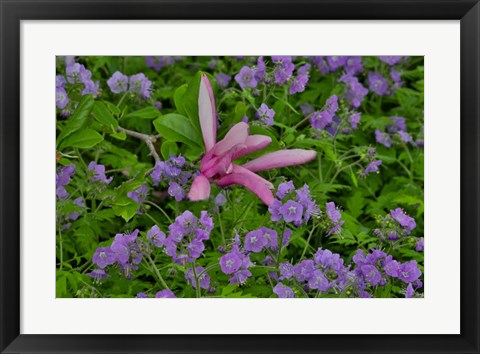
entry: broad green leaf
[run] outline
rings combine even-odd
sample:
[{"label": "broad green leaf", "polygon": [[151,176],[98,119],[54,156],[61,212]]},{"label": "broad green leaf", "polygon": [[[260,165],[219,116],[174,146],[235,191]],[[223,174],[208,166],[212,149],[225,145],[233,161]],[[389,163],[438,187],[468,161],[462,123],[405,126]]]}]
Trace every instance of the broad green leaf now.
[{"label": "broad green leaf", "polygon": [[122,140],[122,141],[126,140],[127,135],[126,134],[125,132],[121,131],[122,132],[113,133],[109,135],[115,138],[115,139]]},{"label": "broad green leaf", "polygon": [[165,160],[170,158],[170,156],[176,156],[178,153],[178,148],[176,143],[172,141],[168,141],[167,139],[162,145],[160,150],[162,155]]},{"label": "broad green leaf", "polygon": [[160,113],[157,108],[150,106],[151,107],[146,107],[136,111],[128,113],[125,117],[126,118],[133,118],[150,119],[154,119],[158,117],[159,117]]},{"label": "broad green leaf", "polygon": [[85,148],[90,148],[103,141],[103,137],[96,131],[92,129],[85,129],[76,132],[69,136],[62,142],[61,146],[62,148],[69,147]]},{"label": "broad green leaf", "polygon": [[103,102],[99,101],[96,101],[93,106],[92,112],[95,119],[100,123],[105,126],[113,132],[117,132],[116,131],[118,127],[118,123],[117,120],[113,117],[111,113]]},{"label": "broad green leaf", "polygon": [[184,143],[193,147],[201,147],[203,144],[201,134],[193,126],[191,120],[184,116],[172,113],[160,117],[153,122],[155,128],[160,135],[164,138],[171,141]]},{"label": "broad green leaf", "polygon": [[75,111],[71,117],[69,117],[67,123],[63,128],[57,139],[57,147],[61,141],[78,130],[83,127],[93,107],[94,103],[94,99],[92,95],[83,95]]}]

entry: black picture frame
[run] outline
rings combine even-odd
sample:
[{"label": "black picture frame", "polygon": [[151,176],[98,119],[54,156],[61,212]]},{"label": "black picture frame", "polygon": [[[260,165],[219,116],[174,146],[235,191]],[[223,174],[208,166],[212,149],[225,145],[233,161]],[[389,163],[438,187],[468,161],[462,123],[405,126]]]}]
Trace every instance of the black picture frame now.
[{"label": "black picture frame", "polygon": [[[86,0],[0,0],[1,23],[0,130],[0,315],[0,353],[239,353],[480,353],[479,292],[480,287],[479,264],[479,166],[480,36],[480,6],[477,0],[278,0],[197,0],[90,1]],[[20,335],[20,178],[21,143],[20,138],[20,21],[25,20],[121,20],[162,19],[210,19],[236,20],[240,19],[297,20],[317,19],[394,20],[461,20],[461,290],[461,335],[213,335]]]}]

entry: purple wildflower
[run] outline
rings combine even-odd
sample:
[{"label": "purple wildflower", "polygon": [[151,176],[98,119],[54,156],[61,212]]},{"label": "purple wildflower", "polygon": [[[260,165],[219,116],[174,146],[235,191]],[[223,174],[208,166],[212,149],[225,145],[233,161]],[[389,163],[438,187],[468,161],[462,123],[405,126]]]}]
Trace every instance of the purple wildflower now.
[{"label": "purple wildflower", "polygon": [[159,227],[155,224],[151,229],[147,231],[147,239],[157,247],[160,247],[164,246],[164,242],[166,238],[166,237],[165,233],[161,231]]},{"label": "purple wildflower", "polygon": [[185,191],[182,186],[175,182],[169,182],[168,194],[173,197],[174,197],[177,202],[183,200],[185,197]]},{"label": "purple wildflower", "polygon": [[176,298],[176,297],[172,291],[167,289],[163,290],[162,290],[156,293],[155,298]]},{"label": "purple wildflower", "polygon": [[329,202],[327,203],[326,204],[326,213],[328,217],[331,221],[335,223],[339,221],[341,217],[340,211],[336,207],[334,202]]},{"label": "purple wildflower", "polygon": [[390,211],[392,218],[396,221],[404,228],[408,235],[416,226],[416,224],[415,219],[405,214],[401,208],[396,208],[398,209],[392,210]]},{"label": "purple wildflower", "polygon": [[[295,66],[292,62],[286,59],[284,60],[277,60],[274,70],[274,78],[275,82],[277,85],[281,85],[285,83],[292,77]],[[275,57],[276,58],[290,58],[288,57]],[[274,56],[272,59],[273,60]]]},{"label": "purple wildflower", "polygon": [[66,91],[64,87],[57,87],[56,90],[56,104],[57,108],[62,109],[64,109],[67,105],[69,103],[69,99]]},{"label": "purple wildflower", "polygon": [[86,274],[88,276],[92,278],[93,278],[95,283],[100,283],[101,280],[109,277],[109,275],[105,273],[106,272],[102,269],[94,269],[94,270]]},{"label": "purple wildflower", "polygon": [[280,200],[284,198],[286,195],[295,190],[295,185],[294,187],[293,181],[288,181],[290,182],[286,182],[282,183],[278,186],[276,195]]},{"label": "purple wildflower", "polygon": [[369,89],[375,93],[381,96],[385,95],[388,89],[388,84],[384,77],[379,73],[377,72],[370,72],[368,75],[367,81],[369,86]]},{"label": "purple wildflower", "polygon": [[256,87],[258,83],[256,79],[255,78],[255,73],[252,69],[247,66],[243,66],[240,71],[235,77],[235,81],[239,84],[242,89],[247,88],[254,88]]},{"label": "purple wildflower", "polygon": [[113,180],[113,176],[107,179],[105,173],[105,166],[104,166],[93,161],[91,161],[88,166],[88,170],[90,171],[94,171],[94,174],[92,178],[93,181],[97,181],[108,184]]},{"label": "purple wildflower", "polygon": [[354,75],[358,73],[363,70],[362,57],[360,56],[348,56],[344,64],[344,68],[347,74]]},{"label": "purple wildflower", "polygon": [[294,268],[292,264],[288,262],[284,262],[279,265],[280,276],[279,279],[282,280],[287,279],[287,280],[291,279],[294,275]]},{"label": "purple wildflower", "polygon": [[316,112],[311,116],[310,121],[313,129],[322,130],[326,128],[333,120],[333,118],[332,114],[327,111],[319,111],[321,112]]},{"label": "purple wildflower", "polygon": [[326,278],[321,270],[315,270],[309,278],[308,280],[308,284],[309,288],[313,289],[317,289],[322,291],[326,291],[329,289],[330,285],[328,279]]},{"label": "purple wildflower", "polygon": [[391,66],[396,65],[400,63],[403,57],[401,56],[379,56],[378,58],[382,61],[386,63]]},{"label": "purple wildflower", "polygon": [[[210,278],[207,272],[204,272],[204,268],[200,266],[196,266],[195,271],[196,275],[197,275],[200,287],[200,288],[204,289],[208,289],[210,285]],[[196,284],[195,275],[192,268],[189,268],[185,273],[185,279],[189,281],[193,288],[196,289]]]},{"label": "purple wildflower", "polygon": [[277,283],[273,289],[273,292],[280,298],[294,298],[294,293],[292,289],[282,283]]},{"label": "purple wildflower", "polygon": [[239,270],[242,265],[242,260],[239,253],[235,252],[231,252],[224,255],[220,258],[220,265],[221,269],[224,274],[230,274],[234,273]]},{"label": "purple wildflower", "polygon": [[113,251],[108,247],[100,247],[98,248],[97,248],[92,258],[92,262],[102,269],[109,265],[113,264],[115,261],[115,255]]},{"label": "purple wildflower", "polygon": [[413,282],[419,278],[421,276],[422,272],[418,269],[416,260],[414,260],[401,264],[400,265],[398,271],[398,278],[405,282],[405,283],[409,283]]},{"label": "purple wildflower", "polygon": [[264,79],[266,71],[266,66],[262,56],[260,56],[257,60],[257,65],[253,68],[255,80],[258,82],[259,82]]},{"label": "purple wildflower", "polygon": [[152,83],[143,73],[139,73],[134,75],[130,76],[129,81],[129,92],[136,94],[140,97],[144,99],[146,99],[150,98],[151,94],[151,89]]},{"label": "purple wildflower", "polygon": [[138,294],[137,292],[136,298],[148,298],[148,295],[147,294],[143,292],[139,292]]},{"label": "purple wildflower", "polygon": [[375,132],[375,136],[377,143],[384,145],[386,147],[391,147],[391,140],[390,136],[386,133],[379,131],[381,130],[376,129]]},{"label": "purple wildflower", "polygon": [[420,252],[424,251],[424,238],[422,238],[416,242],[416,246],[415,247],[416,251]]},{"label": "purple wildflower", "polygon": [[230,279],[230,284],[244,284],[246,281],[252,274],[248,269],[243,269],[236,272],[235,273]]},{"label": "purple wildflower", "polygon": [[283,205],[278,209],[286,222],[294,222],[301,223],[302,219],[303,210],[303,206],[300,204],[292,200],[289,200]]},{"label": "purple wildflower", "polygon": [[142,184],[139,188],[134,191],[131,191],[127,193],[128,198],[132,199],[133,200],[139,204],[142,205],[143,201],[146,199],[147,193],[147,188],[146,184]]},{"label": "purple wildflower", "polygon": [[345,89],[345,93],[352,107],[356,109],[360,106],[364,98],[368,94],[368,90],[358,81],[358,78],[352,75],[347,74],[340,77],[339,82],[344,82],[346,86]]},{"label": "purple wildflower", "polygon": [[220,73],[215,76],[215,78],[217,85],[221,88],[226,88],[231,80],[231,76],[228,75],[223,73]]},{"label": "purple wildflower", "polygon": [[128,90],[128,86],[129,80],[127,76],[118,71],[117,71],[107,80],[107,84],[112,92],[117,94],[120,93],[125,92]]},{"label": "purple wildflower", "polygon": [[225,205],[227,201],[227,198],[226,198],[224,193],[223,192],[219,192],[221,193],[218,193],[215,199],[215,205],[218,207]]},{"label": "purple wildflower", "polygon": [[351,125],[351,128],[355,130],[360,122],[361,118],[361,113],[356,112],[356,113],[351,114],[348,119]]},{"label": "purple wildflower", "polygon": [[263,230],[259,229],[259,230],[252,231],[246,234],[245,239],[245,245],[244,247],[246,251],[249,251],[257,253],[261,252],[266,245],[267,245],[268,241],[264,234]]},{"label": "purple wildflower", "polygon": [[297,77],[292,80],[289,92],[291,94],[299,93],[304,91],[307,84],[309,80],[308,76],[298,75]]},{"label": "purple wildflower", "polygon": [[274,119],[275,112],[274,110],[269,108],[265,103],[262,103],[258,110],[257,109],[256,117],[258,118],[268,126],[272,126],[274,123]]},{"label": "purple wildflower", "polygon": [[415,292],[411,283],[409,283],[406,289],[405,296],[405,298],[411,298],[413,297]]},{"label": "purple wildflower", "polygon": [[400,138],[403,142],[408,143],[408,142],[413,143],[412,137],[407,132],[403,131],[398,131]]},{"label": "purple wildflower", "polygon": [[368,282],[369,282],[374,286],[378,284],[380,282],[381,278],[381,274],[376,267],[372,265],[366,264],[367,265],[363,265],[360,267],[362,274]]},{"label": "purple wildflower", "polygon": [[294,274],[296,279],[300,282],[308,281],[313,274],[313,273],[316,269],[315,265],[313,261],[314,260],[305,260],[294,266]]},{"label": "purple wildflower", "polygon": [[379,171],[378,167],[382,164],[382,160],[377,160],[379,161],[372,161],[366,168],[364,172],[365,174],[374,173]]}]

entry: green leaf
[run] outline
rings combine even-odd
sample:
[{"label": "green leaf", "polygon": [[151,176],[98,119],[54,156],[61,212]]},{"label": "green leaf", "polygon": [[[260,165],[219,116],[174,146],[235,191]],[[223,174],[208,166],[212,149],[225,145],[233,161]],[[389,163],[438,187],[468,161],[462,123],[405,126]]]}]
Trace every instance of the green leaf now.
[{"label": "green leaf", "polygon": [[122,131],[120,132],[119,132],[111,134],[109,135],[119,140],[123,140],[122,141],[126,140],[127,135],[126,134],[126,133]]},{"label": "green leaf", "polygon": [[188,114],[187,113],[184,108],[183,103],[183,97],[189,85],[185,84],[176,89],[174,95],[174,103],[176,108],[179,113],[186,116]]},{"label": "green leaf", "polygon": [[96,131],[92,129],[86,129],[75,132],[71,135],[62,142],[61,147],[62,149],[66,147],[89,148],[90,148],[103,141],[103,137]]},{"label": "green leaf", "polygon": [[[201,133],[199,118],[198,107],[198,101],[199,91],[201,76],[203,72],[199,71],[195,75],[190,81],[186,89],[181,88],[184,86],[180,87],[175,94],[174,99],[177,110],[185,116],[191,121],[192,125],[197,132]],[[210,81],[215,92],[216,83],[213,77],[209,74],[205,73]],[[181,94],[184,89],[183,95]]]},{"label": "green leaf", "polygon": [[118,116],[121,114],[121,110],[117,106],[112,103],[108,101],[104,101],[105,104],[109,110],[113,115]]},{"label": "green leaf", "polygon": [[113,132],[117,132],[116,131],[118,127],[118,123],[116,119],[115,119],[107,107],[103,102],[98,101],[94,103],[92,111],[94,118],[100,123],[105,126]]},{"label": "green leaf", "polygon": [[162,155],[165,160],[170,158],[170,156],[176,156],[178,153],[178,148],[175,142],[166,140],[162,145],[160,150]]},{"label": "green leaf", "polygon": [[164,138],[171,141],[184,143],[193,147],[201,147],[203,144],[201,134],[194,127],[191,121],[186,117],[175,113],[171,113],[160,117],[153,122],[156,131]]},{"label": "green leaf", "polygon": [[126,118],[133,118],[150,119],[154,119],[158,117],[159,117],[160,113],[157,108],[150,106],[151,107],[146,107],[142,109],[132,112],[128,113],[125,117]]},{"label": "green leaf", "polygon": [[57,139],[57,147],[61,141],[70,135],[82,128],[86,121],[93,107],[94,103],[94,99],[92,95],[83,95],[75,111],[72,116],[68,119],[67,123],[62,130]]}]

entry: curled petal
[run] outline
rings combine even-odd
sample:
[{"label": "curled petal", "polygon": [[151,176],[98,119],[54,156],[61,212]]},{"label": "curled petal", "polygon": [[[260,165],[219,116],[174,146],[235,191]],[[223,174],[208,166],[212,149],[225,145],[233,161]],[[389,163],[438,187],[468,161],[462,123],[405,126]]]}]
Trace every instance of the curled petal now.
[{"label": "curled petal", "polygon": [[243,165],[243,167],[253,172],[261,171],[290,166],[302,164],[308,162],[312,160],[317,156],[315,151],[300,149],[292,149],[290,150],[281,150],[266,154]]},{"label": "curled petal", "polygon": [[270,205],[274,201],[274,197],[272,191],[273,185],[269,182],[258,175],[242,167],[237,165],[233,165],[233,169],[231,174],[227,175],[216,181],[217,185],[222,187],[227,186],[234,184],[241,185],[248,189],[258,196],[266,205]]},{"label": "curled petal", "polygon": [[245,148],[241,150],[234,154],[233,159],[234,160],[240,157],[255,151],[262,149],[270,144],[272,140],[269,136],[261,135],[249,135],[245,141]]},{"label": "curled petal", "polygon": [[196,201],[208,199],[210,195],[210,183],[209,181],[204,175],[200,174],[200,175],[196,176],[192,184],[192,186],[188,194],[189,199],[192,201]]},{"label": "curled petal", "polygon": [[215,144],[216,140],[216,132],[217,126],[215,105],[212,87],[206,75],[202,74],[200,82],[198,103],[199,119],[201,128],[206,151],[207,152],[212,149]]},{"label": "curled petal", "polygon": [[241,122],[236,124],[230,129],[222,140],[215,145],[213,152],[217,156],[222,154],[229,150],[233,147],[238,144],[244,144],[248,137],[249,132],[249,128],[248,124],[244,122]]}]

